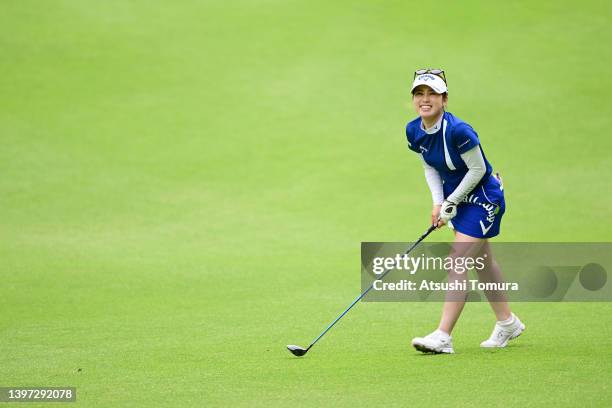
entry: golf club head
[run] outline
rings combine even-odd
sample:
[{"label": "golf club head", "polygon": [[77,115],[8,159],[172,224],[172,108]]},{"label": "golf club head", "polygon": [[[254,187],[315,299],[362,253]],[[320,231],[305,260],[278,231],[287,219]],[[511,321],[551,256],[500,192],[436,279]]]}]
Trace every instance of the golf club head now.
[{"label": "golf club head", "polygon": [[309,349],[303,349],[305,348],[295,345],[288,345],[287,348],[293,355],[300,357],[306,354],[308,350]]}]

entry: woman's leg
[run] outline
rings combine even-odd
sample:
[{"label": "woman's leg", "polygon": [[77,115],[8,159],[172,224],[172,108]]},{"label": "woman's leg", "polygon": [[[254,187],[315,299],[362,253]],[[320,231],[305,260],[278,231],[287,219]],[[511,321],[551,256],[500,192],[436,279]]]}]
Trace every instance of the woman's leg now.
[{"label": "woman's leg", "polygon": [[[503,279],[500,267],[494,259],[489,242],[485,240],[482,250],[485,260],[485,266],[482,270],[478,271],[478,277],[480,282],[494,282],[498,283],[503,282]],[[497,321],[504,321],[508,319],[512,316],[510,308],[505,293],[501,292],[484,291],[488,301],[495,314]]]},{"label": "woman's leg", "polygon": [[[419,337],[413,339],[412,344],[416,349],[423,352],[444,353],[454,353],[450,335],[465,305],[467,290],[458,285],[456,290],[446,292],[445,302],[443,306],[441,319],[437,330],[423,338]],[[511,313],[505,294],[501,292],[490,292],[484,291],[497,319],[493,332],[489,338],[481,343],[481,347],[506,347],[509,341],[516,338],[525,330],[525,326],[516,316]],[[449,256],[457,258],[461,257],[470,258],[485,257],[485,268],[478,272],[479,279],[484,282],[502,282],[501,270],[493,258],[490,246],[487,240],[475,238],[455,231],[455,239]],[[455,268],[448,271],[448,282],[466,282],[468,271],[459,268],[460,264],[454,261]]]},{"label": "woman's leg", "polygon": [[[442,314],[438,329],[450,335],[462,311],[466,301],[467,291],[463,290],[456,290],[446,292],[446,299],[443,306]],[[455,231],[455,239],[450,257],[477,257],[482,250],[483,245],[487,243],[486,239],[475,238]],[[467,277],[467,271],[462,272],[454,270],[448,270],[448,281],[464,282]]]},{"label": "woman's leg", "polygon": [[[506,347],[509,341],[514,339],[520,335],[525,330],[525,326],[519,318],[511,312],[505,293],[500,291],[484,291],[496,316],[496,323],[492,332],[489,338],[481,343],[481,347],[490,348]],[[495,261],[489,244],[487,242],[483,247],[483,253],[487,255],[484,268],[478,272],[480,282],[493,282],[498,283],[503,282],[502,274],[498,264]]]}]

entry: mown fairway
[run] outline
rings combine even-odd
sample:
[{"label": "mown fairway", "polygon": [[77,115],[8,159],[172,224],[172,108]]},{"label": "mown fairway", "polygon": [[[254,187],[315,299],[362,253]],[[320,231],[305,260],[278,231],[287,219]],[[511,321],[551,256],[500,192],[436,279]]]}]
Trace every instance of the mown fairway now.
[{"label": "mown fairway", "polygon": [[[434,329],[441,305],[433,303],[361,303],[302,360],[285,351],[285,344],[306,344],[358,294],[360,241],[411,241],[428,227],[430,200],[419,158],[406,149],[404,125],[414,117],[408,89],[415,68],[443,66],[448,76],[451,112],[471,123],[479,134],[488,158],[504,178],[508,208],[498,241],[612,241],[612,186],[610,77],[612,32],[609,23],[612,7],[604,1],[562,1],[487,3],[472,1],[428,4],[402,1],[61,1],[7,0],[1,5],[0,22],[0,386],[76,386],[79,406],[349,406],[612,406],[612,305],[607,303],[522,303],[513,307],[527,326],[526,334],[505,350],[483,352],[477,344],[489,335],[494,319],[486,304],[469,304],[454,334],[456,356],[420,356],[408,345],[411,338]],[[448,230],[435,233],[432,240],[446,241],[453,237]]]}]

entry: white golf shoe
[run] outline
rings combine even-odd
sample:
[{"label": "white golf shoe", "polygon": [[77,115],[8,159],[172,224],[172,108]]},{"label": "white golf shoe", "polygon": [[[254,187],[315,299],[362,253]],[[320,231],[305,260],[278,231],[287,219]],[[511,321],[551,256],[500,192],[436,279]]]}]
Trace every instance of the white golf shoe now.
[{"label": "white golf shoe", "polygon": [[452,344],[452,337],[440,330],[437,330],[432,333],[424,337],[417,337],[412,340],[412,344],[415,348],[415,349],[424,353],[430,353],[439,354],[446,353],[450,354],[454,352]]},{"label": "white golf shoe", "polygon": [[502,322],[498,321],[495,326],[490,338],[482,342],[479,346],[486,348],[501,348],[506,347],[509,341],[519,336],[525,329],[525,325],[520,321],[518,317],[513,314],[508,320]]}]

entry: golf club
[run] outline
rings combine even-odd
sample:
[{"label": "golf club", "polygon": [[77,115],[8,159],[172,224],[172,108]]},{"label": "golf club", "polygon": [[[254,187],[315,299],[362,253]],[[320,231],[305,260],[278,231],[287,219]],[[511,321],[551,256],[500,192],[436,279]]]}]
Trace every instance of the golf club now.
[{"label": "golf club", "polygon": [[[369,287],[354,300],[332,323],[312,341],[312,343],[306,348],[296,345],[288,345],[287,348],[293,355],[300,357],[305,355],[317,342],[321,338],[357,303],[373,288],[374,284],[373,282]],[[431,225],[428,229],[404,254],[405,255],[409,254],[415,247],[429,235],[432,231],[436,229],[436,225]],[[388,269],[377,278],[381,280],[393,269]]]}]

